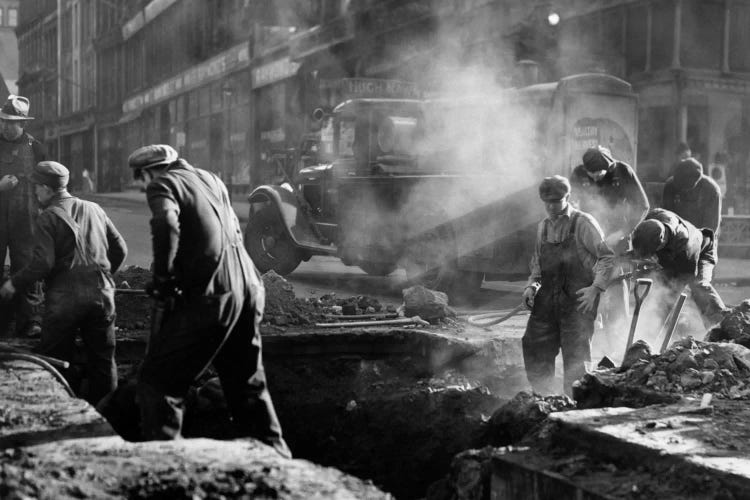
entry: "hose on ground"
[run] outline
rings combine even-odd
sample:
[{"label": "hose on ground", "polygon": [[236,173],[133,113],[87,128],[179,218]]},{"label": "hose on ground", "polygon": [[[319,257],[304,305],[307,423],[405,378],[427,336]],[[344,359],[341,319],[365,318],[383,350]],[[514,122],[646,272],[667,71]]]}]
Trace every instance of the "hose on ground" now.
[{"label": "hose on ground", "polygon": [[63,386],[71,397],[78,397],[70,386],[68,382],[61,373],[48,362],[32,354],[5,352],[0,352],[0,360],[7,360],[11,361],[16,360],[22,360],[31,362],[40,366],[53,375]]},{"label": "hose on ground", "polygon": [[466,321],[473,326],[484,327],[492,326],[501,323],[514,316],[526,309],[525,304],[521,303],[509,312],[501,311],[495,311],[469,316],[467,317]]}]

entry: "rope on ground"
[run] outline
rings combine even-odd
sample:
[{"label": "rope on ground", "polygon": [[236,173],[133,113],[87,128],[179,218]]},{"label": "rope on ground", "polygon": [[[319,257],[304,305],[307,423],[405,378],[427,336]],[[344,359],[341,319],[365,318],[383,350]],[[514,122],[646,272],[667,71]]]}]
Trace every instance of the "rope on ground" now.
[{"label": "rope on ground", "polygon": [[487,327],[501,323],[525,310],[526,308],[525,304],[521,303],[509,312],[501,311],[494,311],[476,315],[468,316],[466,320],[470,325],[481,327]]},{"label": "rope on ground", "polygon": [[64,387],[70,396],[76,398],[77,396],[70,386],[69,384],[62,374],[48,362],[32,354],[9,352],[0,352],[0,360],[7,360],[11,361],[16,360],[22,360],[31,362],[40,366],[53,375]]}]

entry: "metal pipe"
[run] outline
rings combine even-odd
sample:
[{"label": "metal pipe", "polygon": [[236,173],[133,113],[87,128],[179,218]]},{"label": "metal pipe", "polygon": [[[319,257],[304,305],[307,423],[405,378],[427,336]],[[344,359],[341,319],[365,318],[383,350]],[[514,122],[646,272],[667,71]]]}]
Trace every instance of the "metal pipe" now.
[{"label": "metal pipe", "polygon": [[664,339],[661,348],[659,352],[662,353],[667,349],[673,333],[677,324],[677,322],[688,294],[682,292],[678,298],[663,329],[664,331]]}]

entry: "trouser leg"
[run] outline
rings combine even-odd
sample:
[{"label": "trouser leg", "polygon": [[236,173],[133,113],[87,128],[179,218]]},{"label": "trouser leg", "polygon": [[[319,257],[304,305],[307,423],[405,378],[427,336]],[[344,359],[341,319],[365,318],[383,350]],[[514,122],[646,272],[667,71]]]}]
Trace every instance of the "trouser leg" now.
[{"label": "trouser leg", "polygon": [[560,336],[564,370],[564,390],[566,394],[572,395],[572,383],[584,376],[586,372],[585,363],[591,362],[591,340],[594,329],[594,317],[590,315],[584,315],[574,309],[560,318]]},{"label": "trouser leg", "polygon": [[523,356],[527,377],[534,391],[541,394],[550,394],[555,392],[554,378],[555,374],[555,360],[559,351],[560,337],[557,321],[551,318],[542,318],[531,313],[522,341]]},{"label": "trouser leg", "polygon": [[88,401],[95,405],[106,395],[117,388],[118,379],[115,358],[115,337],[114,322],[115,318],[114,305],[114,289],[106,289],[101,291],[101,296],[92,307],[90,312],[81,325],[81,334],[87,353],[87,377],[89,382],[86,397]]},{"label": "trouser leg", "polygon": [[704,326],[710,326],[721,321],[727,308],[717,291],[711,284],[713,278],[714,264],[700,260],[698,267],[698,273],[695,279],[690,285],[694,300],[700,311],[704,322]]},{"label": "trouser leg", "polygon": [[[9,205],[9,225],[10,233],[8,237],[8,250],[10,258],[11,273],[18,271],[30,263],[34,244],[33,229],[34,219],[28,199],[18,197],[11,199]],[[42,282],[37,282],[23,289],[17,291],[15,301],[17,307],[15,316],[16,322],[16,332],[20,334],[26,330],[32,322],[40,324],[42,320],[43,306],[43,297]]]},{"label": "trouser leg", "polygon": [[227,404],[235,426],[239,435],[253,437],[275,447],[283,454],[291,455],[282,437],[282,432],[267,385],[262,359],[259,325],[262,318],[262,312],[249,303],[245,307],[237,323],[214,360],[214,365],[218,372]]},{"label": "trouser leg", "polygon": [[158,332],[152,332],[147,352],[139,370],[136,394],[141,413],[141,426],[143,438],[147,440],[163,440],[181,437],[184,408],[184,399],[191,384],[201,371],[209,362],[218,348],[224,336],[224,330],[206,317],[201,318],[201,311],[181,308],[169,313]]},{"label": "trouser leg", "polygon": [[42,332],[39,344],[35,349],[37,353],[63,360],[71,363],[70,369],[59,369],[77,395],[80,392],[81,375],[75,363],[77,350],[75,339],[78,332],[78,323],[77,308],[71,300],[72,294],[65,292],[50,293],[50,299],[44,315]]}]

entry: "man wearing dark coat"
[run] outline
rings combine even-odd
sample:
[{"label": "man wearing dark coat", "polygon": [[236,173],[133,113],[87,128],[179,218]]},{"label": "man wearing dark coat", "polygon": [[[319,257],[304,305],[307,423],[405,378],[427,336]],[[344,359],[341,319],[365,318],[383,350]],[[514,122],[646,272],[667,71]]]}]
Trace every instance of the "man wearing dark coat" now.
[{"label": "man wearing dark coat", "polygon": [[705,228],[700,229],[673,212],[662,209],[652,209],[634,231],[632,240],[634,256],[638,258],[654,258],[662,268],[660,272],[670,291],[671,298],[667,298],[664,302],[667,307],[660,312],[666,320],[666,310],[685,286],[689,287],[706,326],[721,321],[728,310],[718,293],[711,283],[717,259],[716,248],[714,242],[715,235],[711,229]]},{"label": "man wearing dark coat", "polygon": [[231,205],[226,188],[219,178],[210,172],[190,166],[170,145],[150,145],[135,150],[128,159],[135,178],[145,181],[147,200],[153,216],[150,222],[153,248],[153,282],[150,289],[155,302],[149,346],[139,372],[136,392],[141,414],[141,430],[144,438],[150,440],[174,439],[181,436],[184,399],[192,382],[212,363],[217,371],[237,436],[252,436],[272,446],[283,456],[291,456],[284,439],[267,386],[262,357],[260,326],[266,298],[263,283],[244,246],[240,225]]},{"label": "man wearing dark coat", "polygon": [[[12,297],[17,290],[23,290],[31,284],[41,280],[46,283],[46,301],[40,341],[37,352],[73,363],[76,359],[76,337],[81,336],[86,354],[85,372],[80,375],[75,368],[63,372],[74,390],[94,405],[108,393],[117,387],[117,373],[115,361],[115,312],[113,275],[119,268],[127,255],[127,248],[123,238],[100,206],[92,202],[78,199],[67,192],[69,170],[57,162],[43,161],[36,165],[30,177],[35,194],[43,209],[36,221],[35,242],[28,265],[11,275],[0,290],[3,300]],[[83,391],[81,382],[84,378],[88,381],[87,390]]]},{"label": "man wearing dark coat", "polygon": [[680,161],[675,168],[674,175],[665,182],[662,199],[662,208],[673,212],[691,223],[698,228],[710,228],[714,233],[718,233],[721,217],[721,191],[717,183],[710,177],[704,174],[702,164],[692,157]]},{"label": "man wearing dark coat", "polygon": [[[33,168],[37,163],[46,159],[46,154],[40,142],[24,131],[24,124],[34,118],[28,116],[30,104],[28,99],[22,96],[10,95],[0,110],[0,124],[2,128],[0,132],[0,265],[4,264],[8,254],[10,259],[10,272],[14,273],[29,264],[34,244],[34,221],[39,209],[30,178]],[[41,283],[29,283],[15,295],[13,308],[0,311],[0,328],[7,329],[15,318],[15,331],[18,336],[38,337],[41,330],[43,295]]]}]

